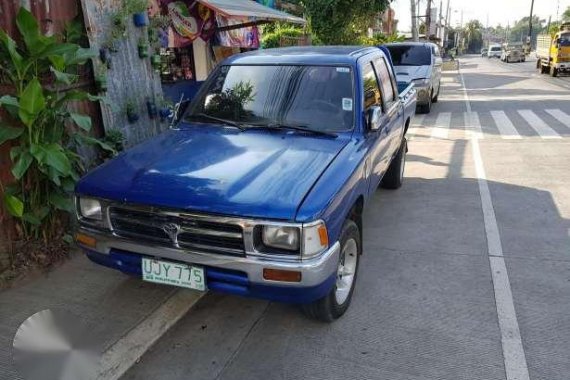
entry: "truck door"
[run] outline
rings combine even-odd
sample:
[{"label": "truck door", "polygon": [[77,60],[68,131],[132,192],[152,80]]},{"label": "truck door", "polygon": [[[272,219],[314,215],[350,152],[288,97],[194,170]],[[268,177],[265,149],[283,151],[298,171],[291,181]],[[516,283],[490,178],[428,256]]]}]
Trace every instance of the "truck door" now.
[{"label": "truck door", "polygon": [[383,56],[374,59],[373,64],[380,86],[382,92],[383,106],[384,111],[387,117],[387,135],[389,140],[390,148],[389,152],[393,155],[395,155],[400,146],[403,135],[403,108],[399,99],[396,79],[391,67]]},{"label": "truck door", "polygon": [[375,129],[370,129],[367,124],[366,136],[370,154],[368,156],[370,167],[369,171],[370,173],[369,193],[373,193],[378,186],[383,175],[387,169],[389,159],[390,143],[388,134],[389,126],[385,114],[380,87],[371,58],[366,58],[360,65],[361,82],[363,85],[363,111],[366,118],[372,110],[376,110],[382,113],[381,120]]}]

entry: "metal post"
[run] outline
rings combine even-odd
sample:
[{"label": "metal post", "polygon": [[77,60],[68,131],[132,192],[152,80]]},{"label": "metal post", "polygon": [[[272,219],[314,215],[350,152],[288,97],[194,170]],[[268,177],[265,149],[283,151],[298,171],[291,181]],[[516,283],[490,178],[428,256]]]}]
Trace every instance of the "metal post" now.
[{"label": "metal post", "polygon": [[426,21],[426,40],[429,41],[430,37],[431,16],[431,1],[433,0],[427,0],[427,4]]},{"label": "metal post", "polygon": [[416,16],[416,0],[411,0],[411,11],[412,31],[412,40],[416,42],[418,41],[418,30],[416,24],[417,21]]},{"label": "metal post", "polygon": [[531,50],[532,42],[532,24],[533,12],[534,0],[531,0],[531,5],[529,23],[529,28],[528,41],[529,51]]}]

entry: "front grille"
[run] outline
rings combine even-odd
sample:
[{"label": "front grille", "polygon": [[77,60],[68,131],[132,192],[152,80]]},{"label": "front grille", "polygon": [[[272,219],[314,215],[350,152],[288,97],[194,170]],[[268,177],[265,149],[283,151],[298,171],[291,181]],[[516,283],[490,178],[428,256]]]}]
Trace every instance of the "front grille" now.
[{"label": "front grille", "polygon": [[164,229],[164,225],[171,224],[179,225],[178,242],[178,247],[204,252],[244,256],[243,232],[240,225],[218,222],[188,215],[174,215],[157,212],[137,210],[129,208],[110,207],[109,215],[113,232],[119,236],[156,243],[170,247],[176,246]]}]

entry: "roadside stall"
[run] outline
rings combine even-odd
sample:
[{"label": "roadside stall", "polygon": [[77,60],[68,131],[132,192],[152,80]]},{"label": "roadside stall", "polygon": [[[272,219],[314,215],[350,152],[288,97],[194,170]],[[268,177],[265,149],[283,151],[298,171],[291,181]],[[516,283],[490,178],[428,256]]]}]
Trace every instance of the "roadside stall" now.
[{"label": "roadside stall", "polygon": [[160,50],[160,77],[164,96],[172,102],[192,98],[215,65],[227,57],[238,53],[260,48],[260,34],[259,25],[276,21],[304,24],[306,20],[271,8],[250,0],[188,0],[184,1],[168,0],[156,0],[158,13],[150,17],[167,17],[169,24],[164,30],[160,31],[162,46]]}]

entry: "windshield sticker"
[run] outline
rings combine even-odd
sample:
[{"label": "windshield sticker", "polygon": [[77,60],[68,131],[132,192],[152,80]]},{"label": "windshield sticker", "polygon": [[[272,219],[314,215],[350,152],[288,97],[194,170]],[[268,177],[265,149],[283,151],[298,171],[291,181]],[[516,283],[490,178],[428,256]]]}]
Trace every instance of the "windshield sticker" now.
[{"label": "windshield sticker", "polygon": [[337,72],[346,73],[350,73],[350,69],[346,67],[337,67],[336,70]]},{"label": "windshield sticker", "polygon": [[342,107],[344,111],[352,111],[353,107],[353,102],[351,98],[342,98]]}]

